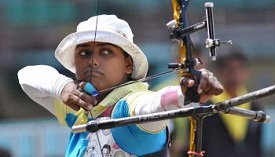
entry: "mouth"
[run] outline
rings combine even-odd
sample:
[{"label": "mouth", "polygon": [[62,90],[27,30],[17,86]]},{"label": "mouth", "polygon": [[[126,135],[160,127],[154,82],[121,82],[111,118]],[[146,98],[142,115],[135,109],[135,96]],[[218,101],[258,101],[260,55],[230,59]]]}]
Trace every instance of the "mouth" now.
[{"label": "mouth", "polygon": [[91,77],[96,77],[103,76],[104,75],[103,71],[95,68],[94,69],[88,68],[90,69],[86,69],[84,72],[84,75]]},{"label": "mouth", "polygon": [[103,76],[103,72],[96,70],[94,70],[90,72],[90,76],[93,77],[98,77]]}]

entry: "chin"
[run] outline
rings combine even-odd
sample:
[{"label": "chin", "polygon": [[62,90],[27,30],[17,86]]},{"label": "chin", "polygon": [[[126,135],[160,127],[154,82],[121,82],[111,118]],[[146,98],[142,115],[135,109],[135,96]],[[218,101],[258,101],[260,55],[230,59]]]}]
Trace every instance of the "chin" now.
[{"label": "chin", "polygon": [[100,82],[93,79],[92,79],[88,81],[98,90],[102,90],[103,89],[102,86],[103,85],[99,85],[103,83],[100,83]]}]

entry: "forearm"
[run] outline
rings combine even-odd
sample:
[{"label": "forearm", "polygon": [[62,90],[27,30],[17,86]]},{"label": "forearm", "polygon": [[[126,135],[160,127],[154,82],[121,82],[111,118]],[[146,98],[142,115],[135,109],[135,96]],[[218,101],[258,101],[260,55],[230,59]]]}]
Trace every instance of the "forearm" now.
[{"label": "forearm", "polygon": [[[184,95],[182,95],[180,87],[174,86],[170,86],[172,87],[167,87],[159,91],[153,95],[149,96],[139,99],[140,100],[136,105],[134,111],[135,115],[140,115],[154,113],[178,109],[182,107],[184,103]],[[165,128],[168,124],[168,120],[165,120],[161,121],[139,124],[141,125],[139,126],[148,131],[155,132],[157,132]]]},{"label": "forearm", "polygon": [[21,69],[18,73],[19,84],[20,84],[24,92],[33,100],[48,110],[53,113],[53,99],[56,98],[60,98],[62,90],[67,83],[73,80],[61,74],[55,69],[49,66],[43,65],[37,65],[35,66],[28,66]]}]

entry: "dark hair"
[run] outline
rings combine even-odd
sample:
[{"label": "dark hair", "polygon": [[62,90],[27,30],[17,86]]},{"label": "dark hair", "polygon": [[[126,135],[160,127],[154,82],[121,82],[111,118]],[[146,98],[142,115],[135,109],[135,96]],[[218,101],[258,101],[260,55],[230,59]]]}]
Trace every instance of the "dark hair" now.
[{"label": "dark hair", "polygon": [[[123,51],[123,53],[125,58],[130,57],[131,61],[132,59],[132,61],[134,65],[133,59],[126,51],[122,49]],[[132,73],[130,75],[129,73],[128,80],[129,81],[131,81],[136,80],[131,77]],[[133,68],[134,68],[134,67],[133,66]]]},{"label": "dark hair", "polygon": [[105,147],[108,151],[108,153],[110,153],[111,149],[110,145],[105,144],[102,148],[101,150],[102,152]]},{"label": "dark hair", "polygon": [[226,67],[227,63],[233,60],[238,60],[245,66],[247,66],[248,62],[248,59],[241,49],[238,47],[230,45],[225,45],[224,48],[218,49],[217,59],[214,63],[215,68],[221,69],[222,68]]},{"label": "dark hair", "polygon": [[125,57],[125,58],[130,57],[132,60],[132,58],[126,51],[122,49],[123,53]]}]

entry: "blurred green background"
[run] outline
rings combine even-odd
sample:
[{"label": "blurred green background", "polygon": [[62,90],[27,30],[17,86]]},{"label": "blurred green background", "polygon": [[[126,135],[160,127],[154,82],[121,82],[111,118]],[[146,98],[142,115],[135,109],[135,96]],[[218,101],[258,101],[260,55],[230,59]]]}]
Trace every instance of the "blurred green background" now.
[{"label": "blurred green background", "polygon": [[[0,146],[10,152],[14,156],[64,156],[65,149],[69,130],[60,127],[52,115],[27,97],[23,92],[18,84],[17,73],[19,69],[27,65],[44,64],[52,65],[62,73],[73,77],[73,75],[59,64],[54,57],[55,48],[64,37],[75,30],[78,23],[96,14],[98,1],[92,0],[0,0],[0,98]],[[247,85],[251,91],[259,89],[275,84],[275,0],[214,0],[214,16],[216,32],[216,37],[223,41],[232,40],[234,44],[239,45],[249,57],[251,74]],[[135,36],[134,40],[148,56],[150,66],[149,75],[162,72],[167,70],[167,63],[176,61],[178,53],[177,44],[169,39],[170,30],[165,25],[172,20],[172,6],[170,0],[100,0],[99,14],[115,14],[119,17],[129,22]],[[275,116],[275,95],[260,100],[266,111],[272,118],[271,122],[265,125],[264,140],[266,157],[275,156],[275,137],[272,132],[275,128],[273,120]],[[188,25],[203,21],[205,16],[204,0],[192,0],[188,9]],[[191,37],[196,44],[202,46],[206,37],[206,31],[202,30],[191,35]],[[149,81],[152,87],[172,77],[172,75]],[[204,55],[208,56],[208,51],[204,49]]]}]

